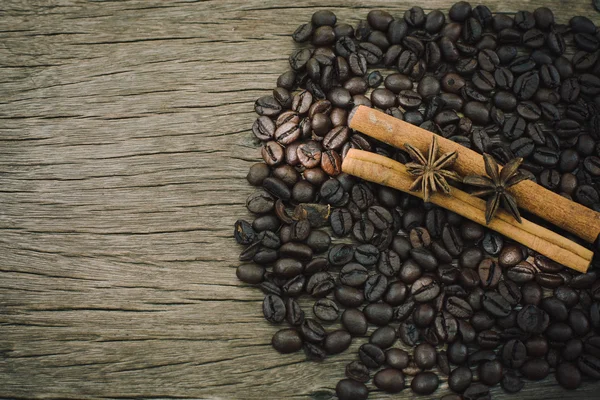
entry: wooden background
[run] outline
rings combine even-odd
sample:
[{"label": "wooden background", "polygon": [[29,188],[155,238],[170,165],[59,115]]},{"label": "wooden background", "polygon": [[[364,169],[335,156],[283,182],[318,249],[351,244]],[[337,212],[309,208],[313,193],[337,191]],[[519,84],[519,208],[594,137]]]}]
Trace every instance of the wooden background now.
[{"label": "wooden background", "polygon": [[[250,132],[254,100],[272,89],[278,75],[287,69],[287,56],[295,46],[289,35],[325,2],[343,22],[354,23],[371,9],[381,6],[397,16],[414,4],[447,10],[451,1],[287,1],[255,0],[216,1],[1,1],[0,10],[0,398],[95,398],[328,399],[361,341],[356,339],[350,351],[319,364],[304,361],[303,354],[280,356],[269,346],[271,336],[278,328],[262,320],[260,291],[241,284],[234,275],[240,249],[232,239],[232,222],[248,216],[243,203],[252,189],[244,179],[248,166],[259,157]],[[562,391],[552,380],[530,385],[517,398],[596,398],[600,386],[589,383],[576,393]],[[600,21],[589,0],[544,1],[562,23],[578,13]],[[491,10],[511,12],[539,7],[540,1],[488,0]],[[493,397],[508,398],[498,388]],[[393,398],[376,393],[371,398]]]}]

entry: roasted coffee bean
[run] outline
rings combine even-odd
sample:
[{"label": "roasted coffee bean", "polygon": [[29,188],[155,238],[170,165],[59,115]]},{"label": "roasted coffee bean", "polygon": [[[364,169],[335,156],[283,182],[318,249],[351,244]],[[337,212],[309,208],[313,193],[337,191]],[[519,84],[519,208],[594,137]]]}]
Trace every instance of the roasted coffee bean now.
[{"label": "roasted coffee bean", "polygon": [[291,243],[286,243],[282,245],[280,249],[280,253],[281,257],[295,258],[295,259],[303,261],[309,261],[312,257],[313,252],[311,248],[307,245],[302,243],[293,243],[289,242]]},{"label": "roasted coffee bean", "polygon": [[[468,349],[466,345],[461,341],[456,341],[448,345],[448,357],[450,362],[457,365],[461,365],[466,362],[468,355]],[[473,333],[473,338],[475,335]]]},{"label": "roasted coffee bean", "polygon": [[560,89],[560,95],[562,100],[568,103],[574,103],[579,97],[581,90],[578,80],[575,78],[569,78],[564,80],[561,84]]},{"label": "roasted coffee bean", "polygon": [[508,315],[511,310],[511,306],[503,296],[496,292],[486,292],[483,297],[482,301],[482,305],[485,310],[491,314],[497,317],[504,317]]},{"label": "roasted coffee bean", "polygon": [[319,299],[314,303],[313,310],[315,316],[321,320],[330,322],[334,321],[338,318],[339,314],[339,308],[335,302],[329,299]]},{"label": "roasted coffee bean", "polygon": [[369,368],[374,369],[379,368],[385,361],[385,354],[378,346],[368,343],[367,343],[360,346],[358,354],[361,362]]},{"label": "roasted coffee bean", "polygon": [[400,270],[402,263],[399,255],[395,251],[391,250],[386,250],[381,252],[379,260],[377,264],[377,268],[380,273],[389,278],[394,277]]},{"label": "roasted coffee bean", "polygon": [[544,379],[550,372],[550,368],[546,360],[539,358],[535,359],[531,359],[527,361],[520,367],[520,371],[527,379],[536,381]]},{"label": "roasted coffee bean", "polygon": [[469,343],[473,342],[476,338],[476,332],[470,323],[466,321],[458,319],[458,323],[459,329],[459,333],[463,342],[468,343]]},{"label": "roasted coffee bean", "polygon": [[286,278],[291,278],[302,273],[304,267],[301,262],[291,258],[279,258],[275,263],[273,267],[273,273],[279,276]]},{"label": "roasted coffee bean", "polygon": [[385,292],[387,288],[388,283],[387,279],[384,275],[376,274],[371,276],[365,281],[365,285],[364,289],[365,299],[370,302],[375,302],[381,299]]},{"label": "roasted coffee bean", "polygon": [[498,290],[501,295],[510,305],[514,306],[518,304],[521,299],[522,295],[520,290],[518,286],[514,282],[506,280],[499,281]]},{"label": "roasted coffee bean", "polygon": [[526,261],[521,261],[516,265],[508,269],[507,273],[507,277],[511,280],[517,283],[522,284],[526,282],[530,281],[534,279],[536,274],[535,268],[529,263]]},{"label": "roasted coffee bean", "polygon": [[347,208],[337,208],[332,211],[330,218],[330,222],[333,233],[337,236],[342,237],[347,235],[351,232],[353,224],[353,220],[351,215]]},{"label": "roasted coffee bean", "polygon": [[556,369],[556,379],[559,384],[563,387],[567,389],[575,389],[580,386],[582,378],[579,370],[574,364],[570,363],[560,363]]},{"label": "roasted coffee bean", "polygon": [[304,320],[304,312],[301,308],[299,304],[292,298],[288,298],[286,302],[286,320],[289,324],[293,326],[297,326],[301,325]]},{"label": "roasted coffee bean", "polygon": [[587,354],[583,354],[577,361],[577,365],[580,371],[589,377],[596,380],[600,378],[600,359],[592,355]]},{"label": "roasted coffee bean", "polygon": [[513,368],[520,368],[525,362],[527,358],[527,350],[525,345],[521,341],[516,339],[512,339],[507,342],[503,347],[502,354],[502,360],[504,364],[508,367]]},{"label": "roasted coffee bean", "polygon": [[517,264],[522,261],[523,257],[523,253],[520,246],[513,244],[509,244],[504,246],[501,251],[498,257],[498,260],[501,266],[505,267],[511,267]]},{"label": "roasted coffee bean", "polygon": [[463,242],[459,232],[454,226],[447,225],[443,228],[442,235],[442,239],[444,243],[446,248],[451,255],[456,257],[462,252],[463,248]]},{"label": "roasted coffee bean", "polygon": [[315,297],[324,297],[333,290],[335,286],[335,282],[333,277],[330,273],[326,272],[317,272],[309,278],[306,287],[306,292]]},{"label": "roasted coffee bean", "polygon": [[336,287],[335,292],[335,297],[338,302],[345,307],[352,308],[361,306],[364,301],[364,295],[362,290],[353,287],[342,285]]},{"label": "roasted coffee bean", "polygon": [[395,329],[389,326],[382,326],[374,331],[369,338],[369,342],[377,346],[382,349],[385,349],[393,345],[396,339],[396,333]]},{"label": "roasted coffee bean", "polygon": [[465,391],[471,384],[473,376],[472,371],[467,367],[463,366],[457,368],[452,371],[448,379],[448,385],[450,389],[456,392],[461,393]]},{"label": "roasted coffee bean", "polygon": [[378,260],[380,255],[380,251],[374,246],[369,244],[363,244],[356,247],[354,254],[355,260],[361,264],[367,266],[374,265]]},{"label": "roasted coffee bean", "polygon": [[341,321],[344,328],[354,336],[362,336],[366,334],[368,325],[366,317],[364,313],[357,309],[346,309],[342,314]]},{"label": "roasted coffee bean", "polygon": [[353,361],[346,365],[345,369],[345,373],[347,377],[355,381],[365,383],[370,379],[370,373],[366,365],[361,362],[357,361]]},{"label": "roasted coffee bean", "polygon": [[535,336],[530,338],[526,341],[525,345],[527,349],[527,353],[529,357],[544,357],[548,351],[548,343],[546,339],[542,336]]},{"label": "roasted coffee bean", "polygon": [[480,281],[479,276],[476,270],[466,268],[461,270],[459,277],[460,282],[465,288],[469,289],[473,289],[480,285]]},{"label": "roasted coffee bean", "polygon": [[306,240],[306,244],[312,249],[314,253],[322,253],[328,249],[331,242],[331,237],[325,232],[316,230],[312,230]]},{"label": "roasted coffee bean", "polygon": [[296,297],[300,295],[304,290],[306,282],[306,277],[303,275],[298,275],[292,278],[291,278],[281,286],[282,293],[290,297]]},{"label": "roasted coffee bean", "polygon": [[553,296],[545,298],[541,301],[540,306],[544,311],[546,311],[551,318],[556,321],[565,321],[568,317],[568,310],[566,304],[557,298]]},{"label": "roasted coffee bean", "polygon": [[368,388],[362,383],[352,379],[343,379],[338,382],[336,386],[336,394],[339,400],[366,400],[368,397]]},{"label": "roasted coffee bean", "polygon": [[460,298],[454,296],[447,298],[445,306],[447,311],[452,315],[458,318],[470,318],[473,314],[473,310],[471,306],[470,306],[468,302]]},{"label": "roasted coffee bean", "polygon": [[325,330],[320,323],[312,319],[305,319],[300,327],[300,331],[304,339],[312,343],[319,343],[323,341],[327,335]]},{"label": "roasted coffee bean", "polygon": [[266,296],[265,297],[263,303],[263,314],[266,320],[273,323],[281,323],[284,319],[286,315],[286,306],[281,297],[271,294]]},{"label": "roasted coffee bean", "polygon": [[509,393],[516,393],[523,389],[524,383],[520,376],[518,376],[514,371],[510,370],[504,374],[504,376],[502,379],[501,385],[504,390]]},{"label": "roasted coffee bean", "polygon": [[439,378],[435,373],[431,372],[420,372],[416,375],[415,375],[411,382],[411,388],[414,393],[421,395],[427,395],[432,393],[438,388],[439,382]]},{"label": "roasted coffee bean", "polygon": [[475,330],[480,331],[478,332],[489,330],[494,326],[495,322],[494,318],[489,314],[485,311],[481,310],[475,312],[471,318],[470,321]]},{"label": "roasted coffee bean", "polygon": [[537,283],[542,287],[552,289],[561,286],[564,282],[563,278],[559,275],[546,273],[538,273],[535,277]]},{"label": "roasted coffee bean", "polygon": [[[417,108],[421,105],[422,101],[421,95],[410,90],[403,90],[398,93],[397,100],[400,105],[406,109],[412,109]],[[405,117],[406,119],[406,114]]]},{"label": "roasted coffee bean", "polygon": [[522,303],[525,304],[539,305],[541,301],[543,293],[541,287],[536,281],[532,281],[524,284],[521,289],[522,297]]},{"label": "roasted coffee bean", "polygon": [[348,263],[341,269],[339,277],[341,282],[346,285],[356,287],[362,286],[368,278],[368,272],[366,268],[359,264],[355,263]]},{"label": "roasted coffee bean", "polygon": [[299,145],[297,149],[297,154],[299,161],[304,167],[309,168],[313,168],[320,165],[322,156],[321,148],[319,144],[313,141],[310,141],[305,144]]},{"label": "roasted coffee bean", "polygon": [[562,355],[564,360],[571,361],[575,360],[582,354],[583,350],[583,342],[579,339],[569,339],[565,344],[562,350]]},{"label": "roasted coffee bean", "polygon": [[498,255],[501,251],[504,245],[502,236],[499,235],[493,232],[486,232],[483,238],[482,243],[484,251],[493,256]]},{"label": "roasted coffee bean", "polygon": [[537,72],[531,71],[518,76],[515,80],[513,88],[513,92],[522,100],[527,100],[531,98],[537,90],[539,86],[539,75]]},{"label": "roasted coffee bean", "polygon": [[501,381],[503,374],[503,370],[502,363],[498,360],[483,362],[479,367],[479,376],[480,382],[490,386],[493,386],[497,384]]},{"label": "roasted coffee bean", "polygon": [[458,333],[458,322],[451,314],[444,312],[439,312],[434,321],[434,331],[437,338],[442,342],[452,342],[455,340]]},{"label": "roasted coffee bean", "polygon": [[548,314],[543,310],[532,304],[528,304],[520,310],[517,316],[517,323],[520,329],[527,333],[539,334],[545,331],[549,327],[550,318]]},{"label": "roasted coffee bean", "polygon": [[[411,258],[415,261],[418,266],[427,271],[433,271],[438,267],[438,263],[435,257],[430,250],[424,247],[414,248],[410,251]],[[401,271],[401,275],[406,275],[407,271]],[[405,263],[404,268],[407,264]]]},{"label": "roasted coffee bean", "polygon": [[497,286],[499,282],[502,275],[502,271],[501,268],[495,260],[491,259],[485,259],[480,263],[478,267],[478,271],[481,282],[482,287],[487,288],[492,288]]},{"label": "roasted coffee bean", "polygon": [[468,268],[473,269],[477,268],[483,257],[483,252],[477,247],[472,247],[463,251],[459,257],[459,265],[464,268]]},{"label": "roasted coffee bean", "polygon": [[325,338],[323,343],[323,347],[328,354],[337,354],[341,353],[347,349],[351,345],[352,337],[347,331],[339,329],[329,333]]},{"label": "roasted coffee bean", "polygon": [[414,347],[418,341],[420,337],[420,333],[417,326],[414,323],[404,322],[399,325],[397,335],[406,346]]},{"label": "roasted coffee bean", "polygon": [[330,249],[328,255],[328,260],[331,265],[336,266],[341,266],[346,264],[350,262],[354,255],[354,246],[347,244],[340,244],[333,245]]},{"label": "roasted coffee bean", "polygon": [[415,347],[414,352],[414,359],[418,367],[422,369],[431,369],[436,363],[436,352],[435,347],[427,343],[422,343]]},{"label": "roasted coffee bean", "polygon": [[560,286],[554,290],[554,297],[558,299],[563,302],[566,306],[570,308],[576,305],[579,301],[579,297],[578,293],[574,290],[567,286]]},{"label": "roasted coffee bean", "polygon": [[303,342],[301,337],[298,332],[294,329],[282,329],[274,334],[272,341],[272,346],[278,351],[283,354],[293,353],[294,352],[299,351],[302,347]]},{"label": "roasted coffee bean", "polygon": [[426,303],[422,303],[417,305],[413,313],[413,319],[416,326],[420,328],[424,328],[431,324],[433,321],[436,313],[432,305]]},{"label": "roasted coffee bean", "polygon": [[569,314],[568,321],[569,325],[577,336],[585,336],[591,329],[590,322],[586,314],[582,310],[578,309],[572,309]]},{"label": "roasted coffee bean", "polygon": [[264,278],[265,272],[265,268],[257,265],[248,264],[244,264],[239,266],[236,270],[236,276],[242,281],[249,284],[257,284],[262,282]]},{"label": "roasted coffee bean", "polygon": [[439,294],[440,290],[439,284],[435,280],[430,277],[426,276],[421,278],[414,282],[412,286],[411,292],[416,302],[425,302],[429,301],[433,299]]},{"label": "roasted coffee bean", "polygon": [[404,389],[405,383],[404,376],[402,372],[396,369],[392,368],[386,368],[376,373],[373,379],[373,382],[375,386],[384,391],[390,393],[398,393]]}]

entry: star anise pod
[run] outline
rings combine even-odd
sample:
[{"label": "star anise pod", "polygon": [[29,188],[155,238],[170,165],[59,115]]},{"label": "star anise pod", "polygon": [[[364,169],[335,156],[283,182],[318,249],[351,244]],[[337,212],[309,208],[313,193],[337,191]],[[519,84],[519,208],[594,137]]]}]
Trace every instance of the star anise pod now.
[{"label": "star anise pod", "polygon": [[524,159],[518,158],[510,160],[499,172],[499,166],[492,156],[484,153],[483,154],[486,172],[489,177],[479,176],[466,176],[462,182],[482,189],[470,194],[478,197],[485,196],[489,196],[486,205],[486,225],[490,222],[496,213],[500,205],[505,209],[521,224],[521,218],[518,209],[515,197],[507,189],[528,178],[524,175],[519,173],[518,169]]},{"label": "star anise pod", "polygon": [[423,193],[423,201],[429,202],[430,192],[434,192],[440,189],[446,194],[450,194],[450,186],[445,179],[451,179],[457,181],[462,181],[461,177],[455,172],[447,169],[454,164],[458,156],[456,151],[444,154],[437,160],[438,147],[437,138],[434,134],[429,150],[427,158],[425,158],[421,151],[409,144],[403,145],[414,162],[406,163],[407,171],[416,178],[410,188],[412,192],[420,189]]}]

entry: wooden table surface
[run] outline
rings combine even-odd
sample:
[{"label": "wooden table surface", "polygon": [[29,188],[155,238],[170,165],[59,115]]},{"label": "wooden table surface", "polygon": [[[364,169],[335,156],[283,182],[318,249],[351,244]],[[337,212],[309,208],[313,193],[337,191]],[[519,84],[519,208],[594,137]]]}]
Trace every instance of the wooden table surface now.
[{"label": "wooden table surface", "polygon": [[[191,1],[3,1],[0,9],[0,398],[93,398],[330,399],[346,363],[356,357],[356,348],[365,340],[355,340],[350,350],[319,364],[304,361],[304,354],[278,355],[270,346],[271,336],[278,328],[262,320],[260,291],[240,283],[235,276],[240,248],[232,239],[232,225],[237,218],[250,218],[243,204],[252,191],[244,176],[259,154],[249,129],[254,119],[253,101],[273,89],[277,76],[288,68],[287,57],[295,46],[289,35],[325,2],[345,22],[354,23],[372,8],[383,8],[398,16],[413,5],[448,10],[451,1],[285,1],[281,0]],[[551,378],[541,383],[530,383],[516,398],[597,398],[600,385],[587,382],[578,392],[562,391]],[[600,23],[600,18],[588,0],[545,1],[561,23],[579,13]],[[541,6],[541,1],[489,0],[491,11],[512,12]],[[413,397],[408,390],[399,397],[373,393],[375,399]],[[509,398],[499,388],[493,392],[496,399]]]}]

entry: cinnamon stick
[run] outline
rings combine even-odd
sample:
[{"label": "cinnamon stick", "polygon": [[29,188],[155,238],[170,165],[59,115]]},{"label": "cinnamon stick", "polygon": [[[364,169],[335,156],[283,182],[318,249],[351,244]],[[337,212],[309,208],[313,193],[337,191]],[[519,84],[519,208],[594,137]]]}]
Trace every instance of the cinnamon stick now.
[{"label": "cinnamon stick", "polygon": [[[500,209],[493,220],[487,226],[507,237],[516,241],[561,264],[580,272],[586,272],[592,260],[593,252],[574,242],[569,240],[554,232],[525,219],[520,224],[509,214],[505,211]],[[409,190],[414,178],[407,171],[403,164],[377,154],[360,150],[351,149],[346,156],[342,165],[342,170],[347,173],[372,182],[394,188],[422,198],[422,192],[413,192]],[[456,188],[452,188],[450,196],[435,192],[430,195],[430,202],[445,208],[480,224],[485,225],[485,201],[470,195]]]},{"label": "cinnamon stick", "polygon": [[[518,199],[519,206],[560,227],[580,237],[590,243],[594,243],[600,232],[600,214],[580,204],[574,202],[531,181],[525,180],[516,185],[511,189]],[[352,111],[349,117],[349,127],[398,148],[403,149],[404,143],[408,143],[426,153],[434,134],[430,132],[371,108],[363,106],[359,106]],[[462,176],[471,175],[485,175],[484,163],[481,155],[459,144],[438,135],[439,152],[444,153],[458,151],[458,159],[453,168]]]}]

